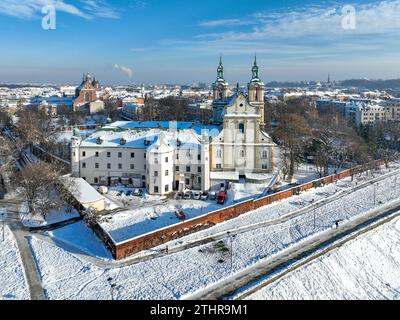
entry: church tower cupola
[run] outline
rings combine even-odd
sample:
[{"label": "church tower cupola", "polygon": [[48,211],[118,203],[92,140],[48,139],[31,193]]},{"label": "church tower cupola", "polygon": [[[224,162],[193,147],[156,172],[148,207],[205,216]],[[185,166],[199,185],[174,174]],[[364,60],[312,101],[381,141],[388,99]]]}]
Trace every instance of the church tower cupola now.
[{"label": "church tower cupola", "polygon": [[222,61],[222,57],[220,57],[220,61],[217,70],[217,78],[213,85],[213,106],[212,104],[213,115],[211,121],[215,124],[222,124],[223,120],[223,114],[225,106],[228,104],[229,93],[229,86],[227,82],[224,78],[224,69]]},{"label": "church tower cupola", "polygon": [[224,69],[222,61],[222,57],[220,57],[220,61],[219,65],[217,69],[217,79],[213,86],[214,100],[226,100],[228,97],[229,84],[225,81],[224,76]]},{"label": "church tower cupola", "polygon": [[259,76],[259,68],[257,62],[257,57],[255,54],[254,63],[252,69],[252,78],[249,84],[248,85],[248,99],[251,104],[257,107],[261,116],[261,121],[260,125],[264,125],[264,101],[265,89],[265,85],[261,80]]}]

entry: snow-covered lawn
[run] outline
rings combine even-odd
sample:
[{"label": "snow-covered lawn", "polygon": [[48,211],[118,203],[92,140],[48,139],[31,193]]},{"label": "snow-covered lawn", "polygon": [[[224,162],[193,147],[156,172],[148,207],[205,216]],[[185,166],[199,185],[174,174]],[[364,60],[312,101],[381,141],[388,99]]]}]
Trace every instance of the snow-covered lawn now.
[{"label": "snow-covered lawn", "polygon": [[118,243],[170,225],[181,223],[181,222],[175,215],[176,210],[183,210],[187,218],[190,219],[201,215],[213,210],[223,207],[212,201],[188,200],[182,200],[178,201],[173,199],[169,199],[163,204],[141,207],[132,210],[128,210],[105,216],[101,219],[101,226],[110,234],[114,241]]},{"label": "snow-covered lawn", "polygon": [[0,225],[0,300],[9,300],[14,299],[21,300],[25,300],[30,298],[28,289],[25,281],[22,263],[14,237],[10,230],[6,225],[4,230],[5,236],[5,242],[2,241],[2,228]]},{"label": "snow-covered lawn", "polygon": [[[400,189],[395,187],[398,177],[391,176],[380,182],[376,190],[376,201],[374,205],[373,196],[374,189],[372,185],[351,193],[346,190],[346,195],[328,204],[320,206],[316,211],[316,223],[314,229],[313,211],[306,212],[298,217],[282,223],[256,228],[237,234],[232,243],[228,236],[219,242],[211,243],[133,265],[119,268],[103,269],[90,262],[79,258],[61,248],[33,237],[31,243],[37,259],[47,294],[51,299],[87,299],[110,298],[110,286],[106,279],[112,277],[117,285],[115,292],[115,299],[178,299],[212,284],[252,265],[264,257],[270,257],[308,237],[331,228],[335,221],[341,219],[350,219],[384,203],[400,198]],[[172,247],[177,243],[191,240],[219,232],[229,230],[233,231],[238,227],[269,220],[308,205],[312,199],[318,200],[350,187],[351,183],[349,179],[332,185],[306,192],[297,197],[284,200],[276,204],[268,206],[217,226],[167,244]],[[155,247],[153,251],[160,249]]]},{"label": "snow-covered lawn", "polygon": [[73,253],[75,248],[79,249],[79,250],[88,255],[104,259],[111,260],[112,258],[111,253],[107,250],[105,246],[94,234],[84,222],[81,221],[52,231],[47,232],[44,234],[50,236],[53,241],[60,247],[67,251],[69,251]]},{"label": "snow-covered lawn", "polygon": [[389,223],[384,225],[372,231],[351,241],[343,246],[299,269],[294,271],[250,296],[249,299],[264,300],[299,299],[303,300],[308,299],[400,299],[400,219],[398,218]]}]

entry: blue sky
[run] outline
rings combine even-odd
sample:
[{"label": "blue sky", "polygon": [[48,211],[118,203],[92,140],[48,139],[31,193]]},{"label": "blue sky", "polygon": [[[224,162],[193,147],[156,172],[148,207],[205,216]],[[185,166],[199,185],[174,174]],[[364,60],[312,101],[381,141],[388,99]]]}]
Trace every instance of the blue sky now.
[{"label": "blue sky", "polygon": [[[264,82],[274,81],[325,80],[330,72],[332,79],[361,78],[400,78],[400,1],[362,1],[262,0],[204,0],[200,1],[164,0],[0,0],[0,36],[3,41],[0,52],[0,82],[78,83],[83,72],[89,71],[103,83],[111,84],[126,83],[190,83],[201,81],[209,83],[215,79],[219,55],[223,55],[226,79],[232,84],[238,82],[245,83],[250,79],[253,56],[256,51]],[[56,10],[56,30],[45,30],[41,27],[43,15],[41,11],[44,5],[53,5]],[[345,5],[352,5],[355,10],[355,28],[342,28],[343,14],[342,10]]]}]

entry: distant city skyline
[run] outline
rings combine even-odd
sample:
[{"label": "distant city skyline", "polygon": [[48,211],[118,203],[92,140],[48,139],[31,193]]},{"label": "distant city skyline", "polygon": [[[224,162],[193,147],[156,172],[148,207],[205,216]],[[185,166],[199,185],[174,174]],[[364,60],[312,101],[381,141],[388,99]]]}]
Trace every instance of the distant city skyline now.
[{"label": "distant city skyline", "polygon": [[[27,83],[78,84],[83,72],[89,72],[104,84],[150,84],[163,83],[189,84],[197,82],[211,83],[216,77],[216,67],[222,54],[226,80],[233,86],[237,81],[245,85],[250,79],[254,54],[257,53],[260,75],[265,82],[278,81],[326,81],[329,73],[332,81],[356,78],[385,79],[400,78],[399,30],[400,26],[400,1],[355,0],[351,2],[301,0],[266,1],[230,0],[191,2],[180,0],[131,0],[127,1],[103,0],[2,0],[0,4],[0,33],[3,43],[0,53],[0,83]],[[49,14],[52,5],[56,11],[54,30],[45,30],[42,26],[43,18]]]}]

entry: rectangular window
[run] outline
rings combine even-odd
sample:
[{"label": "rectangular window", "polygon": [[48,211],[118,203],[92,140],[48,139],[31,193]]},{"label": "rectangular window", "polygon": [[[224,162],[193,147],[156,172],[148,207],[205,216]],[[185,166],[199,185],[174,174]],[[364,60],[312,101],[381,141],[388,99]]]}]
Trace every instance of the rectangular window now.
[{"label": "rectangular window", "polygon": [[107,165],[107,169],[111,169],[111,164],[109,162]]},{"label": "rectangular window", "polygon": [[201,177],[198,177],[197,180],[198,180],[198,184],[201,184]]},{"label": "rectangular window", "polygon": [[154,193],[158,193],[159,191],[159,190],[158,186],[154,186]]},{"label": "rectangular window", "polygon": [[175,171],[179,171],[179,166],[175,166]]},{"label": "rectangular window", "polygon": [[144,170],[146,170],[146,163],[144,166]]},{"label": "rectangular window", "polygon": [[122,164],[118,164],[118,169],[122,170],[120,169],[122,169]]},{"label": "rectangular window", "polygon": [[165,172],[165,176],[168,176],[169,174],[169,170],[166,170]]},{"label": "rectangular window", "polygon": [[198,159],[200,162],[201,158],[201,154],[198,154]]},{"label": "rectangular window", "polygon": [[111,157],[111,153],[109,152],[107,152],[107,157],[110,158]]},{"label": "rectangular window", "polygon": [[95,152],[95,157],[99,157],[99,152]]},{"label": "rectangular window", "polygon": [[154,171],[154,177],[158,177],[158,171]]},{"label": "rectangular window", "polygon": [[95,163],[95,168],[98,169],[99,167],[99,163]]},{"label": "rectangular window", "polygon": [[84,150],[82,153],[83,158],[84,157],[86,156],[86,152]]},{"label": "rectangular window", "polygon": [[144,158],[146,158],[146,153],[144,153]]},{"label": "rectangular window", "polygon": [[86,163],[84,161],[82,164],[82,168],[86,168]]},{"label": "rectangular window", "polygon": [[217,158],[221,158],[222,156],[222,150],[217,150]]},{"label": "rectangular window", "polygon": [[176,155],[176,159],[179,160],[179,154],[177,153]]},{"label": "rectangular window", "polygon": [[165,185],[165,192],[169,192],[169,185]]},{"label": "rectangular window", "polygon": [[135,168],[134,164],[131,164],[130,166],[131,170],[134,170]]},{"label": "rectangular window", "polygon": [[189,179],[185,179],[185,184],[188,185],[190,184],[190,180]]},{"label": "rectangular window", "polygon": [[262,153],[262,157],[263,159],[267,159],[267,152],[265,149]]},{"label": "rectangular window", "polygon": [[268,168],[267,164],[262,164],[262,169],[267,170],[265,169],[269,169]]},{"label": "rectangular window", "polygon": [[94,183],[97,184],[99,183],[99,179],[98,178],[94,178]]},{"label": "rectangular window", "polygon": [[186,166],[186,172],[190,172],[190,166]]},{"label": "rectangular window", "polygon": [[118,158],[122,158],[122,153],[120,152],[118,152]]},{"label": "rectangular window", "polygon": [[216,168],[218,169],[222,169],[222,165],[220,164],[216,164]]},{"label": "rectangular window", "polygon": [[157,164],[158,164],[158,158],[156,156],[154,159],[154,163]]},{"label": "rectangular window", "polygon": [[165,159],[166,164],[167,163],[169,162],[169,158],[167,156]]},{"label": "rectangular window", "polygon": [[135,158],[135,153],[131,153],[131,158]]},{"label": "rectangular window", "polygon": [[201,173],[202,171],[202,169],[199,165],[197,172],[198,170],[198,173]]}]

